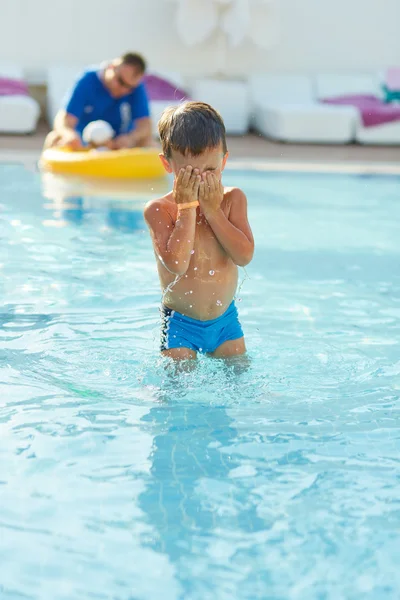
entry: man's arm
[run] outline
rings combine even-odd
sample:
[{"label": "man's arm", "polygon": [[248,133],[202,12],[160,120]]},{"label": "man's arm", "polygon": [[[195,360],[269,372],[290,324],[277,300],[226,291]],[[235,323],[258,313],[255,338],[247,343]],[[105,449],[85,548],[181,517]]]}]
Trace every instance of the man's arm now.
[{"label": "man's arm", "polygon": [[[145,85],[143,83],[138,86],[133,95],[131,101],[131,106],[132,116],[134,123],[134,130],[126,136],[127,140],[123,140],[124,136],[116,139],[117,147],[140,147],[151,146],[152,142],[152,124],[150,116],[150,110],[149,101]],[[119,140],[125,144],[124,146],[118,146]]]},{"label": "man's arm", "polygon": [[76,149],[82,146],[81,138],[76,130],[80,117],[82,116],[89,87],[90,87],[90,79],[88,74],[84,74],[77,82],[69,94],[64,108],[57,113],[54,123],[54,129],[61,137],[63,143],[71,145]]},{"label": "man's arm", "polygon": [[218,194],[217,187],[220,186],[219,193],[223,195],[223,187],[213,174],[214,182],[209,189],[207,181],[202,183],[200,190],[200,205],[204,207],[203,210],[208,222],[219,242],[226,252],[237,266],[245,266],[251,261],[254,251],[254,240],[248,220],[247,215],[247,199],[244,193],[240,190],[236,188],[231,191],[231,205],[229,218],[225,215],[219,203],[218,208],[206,208],[207,202],[201,197],[207,194]]},{"label": "man's arm", "polygon": [[78,118],[68,113],[64,109],[60,109],[57,114],[54,121],[54,130],[61,135],[72,132],[78,135],[76,131],[76,127],[78,123]]},{"label": "man's arm", "polygon": [[69,114],[64,110],[60,110],[55,117],[54,126],[54,131],[57,136],[57,145],[68,147],[73,150],[79,150],[83,148],[81,137],[75,129],[78,121],[77,118]]},{"label": "man's arm", "polygon": [[132,145],[138,147],[143,147],[150,146],[152,142],[152,122],[150,117],[143,117],[135,121],[135,129],[132,133]]},{"label": "man's arm", "polygon": [[152,123],[150,117],[143,117],[135,121],[135,129],[131,133],[123,135],[117,136],[113,142],[112,146],[116,149],[138,147],[149,147],[152,143]]}]

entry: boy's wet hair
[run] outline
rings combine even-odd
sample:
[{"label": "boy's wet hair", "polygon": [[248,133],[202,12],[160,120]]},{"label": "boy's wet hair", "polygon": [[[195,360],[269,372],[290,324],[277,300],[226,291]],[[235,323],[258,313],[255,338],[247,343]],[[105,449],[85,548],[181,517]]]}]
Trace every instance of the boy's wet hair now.
[{"label": "boy's wet hair", "polygon": [[216,148],[222,144],[223,154],[227,153],[226,132],[224,123],[219,113],[207,103],[190,101],[180,105],[167,108],[163,113],[158,124],[158,129],[162,145],[163,153],[166,158],[170,158],[173,150],[183,155],[198,156],[208,149]]}]

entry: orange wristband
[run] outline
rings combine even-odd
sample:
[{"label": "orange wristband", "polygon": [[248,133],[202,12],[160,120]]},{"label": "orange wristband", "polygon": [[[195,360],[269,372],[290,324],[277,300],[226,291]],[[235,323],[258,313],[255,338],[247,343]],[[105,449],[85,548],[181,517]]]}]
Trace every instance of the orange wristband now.
[{"label": "orange wristband", "polygon": [[184,209],[193,208],[199,206],[199,202],[198,201],[194,201],[192,202],[184,203],[176,205],[178,206],[178,211]]}]

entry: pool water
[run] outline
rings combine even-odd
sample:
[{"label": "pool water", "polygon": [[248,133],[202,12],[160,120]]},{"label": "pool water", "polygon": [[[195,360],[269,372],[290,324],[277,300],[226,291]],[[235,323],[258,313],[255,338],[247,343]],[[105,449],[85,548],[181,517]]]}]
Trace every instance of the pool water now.
[{"label": "pool water", "polygon": [[0,600],[287,600],[398,599],[400,595],[400,179],[393,177],[290,174],[228,171],[224,181],[246,190],[257,249],[237,299],[251,360],[249,370],[239,373],[220,362],[202,358],[194,372],[171,374],[158,354],[160,293],[150,241],[141,216],[143,197],[132,189],[132,202],[110,197],[43,198],[39,174],[15,165],[0,165],[1,360],[0,367]]}]

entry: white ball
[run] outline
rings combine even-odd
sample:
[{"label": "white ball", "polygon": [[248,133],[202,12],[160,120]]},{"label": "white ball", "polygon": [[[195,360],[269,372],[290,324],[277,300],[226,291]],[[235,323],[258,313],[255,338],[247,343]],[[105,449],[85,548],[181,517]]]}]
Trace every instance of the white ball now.
[{"label": "white ball", "polygon": [[101,120],[97,120],[89,123],[84,129],[82,135],[83,141],[86,143],[92,143],[97,145],[101,145],[113,138],[115,132],[109,123],[105,121]]}]

